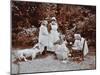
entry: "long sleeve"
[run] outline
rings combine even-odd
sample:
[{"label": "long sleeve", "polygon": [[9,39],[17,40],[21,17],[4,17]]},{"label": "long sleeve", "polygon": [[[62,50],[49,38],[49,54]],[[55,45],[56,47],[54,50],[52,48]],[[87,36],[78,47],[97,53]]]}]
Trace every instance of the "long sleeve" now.
[{"label": "long sleeve", "polygon": [[47,28],[42,26],[40,29],[42,35],[48,35],[48,33]]}]

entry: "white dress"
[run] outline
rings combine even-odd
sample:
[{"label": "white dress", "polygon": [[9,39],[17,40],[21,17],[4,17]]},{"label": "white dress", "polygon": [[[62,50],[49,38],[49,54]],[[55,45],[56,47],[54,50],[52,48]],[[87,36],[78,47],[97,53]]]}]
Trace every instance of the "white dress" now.
[{"label": "white dress", "polygon": [[51,29],[50,36],[49,40],[53,43],[55,43],[58,39],[59,41],[59,35],[58,30],[57,32],[58,26],[56,22],[53,26],[51,23]]},{"label": "white dress", "polygon": [[75,40],[74,44],[72,48],[72,49],[77,50],[82,50],[82,46],[83,48],[81,40]]},{"label": "white dress", "polygon": [[[82,40],[75,40],[74,45],[73,44],[74,48],[73,46],[72,49],[77,50],[82,50],[83,49],[83,45],[84,45],[84,49],[83,52],[84,56],[87,55],[88,51],[89,52],[88,48],[87,41],[83,38],[80,39]],[[85,44],[84,41],[84,39],[85,40]]]},{"label": "white dress", "polygon": [[58,59],[63,59],[63,60],[68,58],[69,50],[66,46],[65,43],[66,45],[66,41],[65,41],[60,45],[56,45],[55,49],[55,53],[56,53]]},{"label": "white dress", "polygon": [[58,26],[56,22],[53,26],[51,22],[50,26],[51,24],[51,30],[48,37],[49,38],[48,45],[48,51],[54,51],[52,52],[56,51],[54,49],[54,44],[58,39],[59,41],[59,35],[58,30],[57,32]]},{"label": "white dress", "polygon": [[46,26],[42,25],[41,25],[39,33],[39,48],[41,51],[42,53],[43,51],[45,46],[48,46],[48,31]]}]

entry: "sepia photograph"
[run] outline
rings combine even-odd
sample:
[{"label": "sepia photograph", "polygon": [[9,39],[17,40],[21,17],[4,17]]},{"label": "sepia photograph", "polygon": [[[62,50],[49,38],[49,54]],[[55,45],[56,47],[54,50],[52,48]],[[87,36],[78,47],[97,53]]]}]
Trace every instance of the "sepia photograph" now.
[{"label": "sepia photograph", "polygon": [[23,1],[11,0],[11,47],[11,74],[26,74],[35,73],[54,72],[71,71],[88,70],[92,70],[96,69],[96,6],[88,5],[67,4],[53,3],[44,2],[24,1]]}]

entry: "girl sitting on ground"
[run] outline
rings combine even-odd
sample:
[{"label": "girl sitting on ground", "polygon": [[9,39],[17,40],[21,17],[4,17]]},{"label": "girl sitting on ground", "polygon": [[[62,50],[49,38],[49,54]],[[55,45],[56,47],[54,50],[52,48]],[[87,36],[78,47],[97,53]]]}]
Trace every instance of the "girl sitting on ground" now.
[{"label": "girl sitting on ground", "polygon": [[55,51],[56,55],[59,60],[62,60],[63,64],[64,63],[68,62],[66,60],[68,59],[69,49],[65,46],[67,45],[67,41],[64,39],[66,38],[61,36],[60,39],[60,43],[55,45]]}]

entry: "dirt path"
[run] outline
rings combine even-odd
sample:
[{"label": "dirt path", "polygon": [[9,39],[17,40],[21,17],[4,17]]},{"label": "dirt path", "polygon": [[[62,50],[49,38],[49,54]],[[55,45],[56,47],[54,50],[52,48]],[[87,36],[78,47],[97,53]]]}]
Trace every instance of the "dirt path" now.
[{"label": "dirt path", "polygon": [[[21,62],[20,61],[20,66],[19,73],[29,73],[40,72],[55,71],[62,71],[67,70],[65,71],[71,70],[75,70],[90,69],[95,69],[95,57],[94,52],[92,55],[91,53],[87,55],[84,59],[85,60],[80,63],[75,62],[71,61],[67,61],[67,63],[62,63],[61,61],[54,59],[54,56],[53,55],[49,55],[46,57],[41,59],[37,58],[39,59],[34,59],[33,61]],[[12,64],[12,73],[14,73],[14,74],[18,72],[18,65],[17,65],[13,63]]]}]

